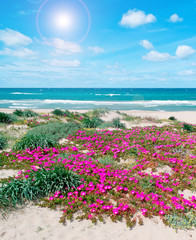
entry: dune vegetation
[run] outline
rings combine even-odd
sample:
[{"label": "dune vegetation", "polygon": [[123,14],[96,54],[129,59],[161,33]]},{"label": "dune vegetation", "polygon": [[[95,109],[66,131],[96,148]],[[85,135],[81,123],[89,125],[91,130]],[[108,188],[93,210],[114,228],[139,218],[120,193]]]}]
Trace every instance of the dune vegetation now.
[{"label": "dune vegetation", "polygon": [[[67,110],[56,109],[49,114],[39,115],[30,111],[17,110],[12,114],[0,114],[1,129],[0,140],[0,149],[4,149],[0,155],[0,171],[7,169],[13,169],[18,170],[18,175],[0,180],[0,210],[2,214],[14,210],[18,206],[31,201],[41,206],[62,210],[62,215],[60,222],[64,222],[73,218],[77,215],[77,219],[88,219],[93,222],[104,221],[109,217],[114,221],[125,220],[128,227],[134,227],[135,223],[143,224],[143,218],[148,217],[159,216],[166,225],[176,229],[196,229],[196,182],[195,178],[196,172],[196,126],[191,124],[179,122],[173,117],[169,118],[166,125],[156,126],[161,121],[156,119],[150,119],[154,126],[144,126],[140,125],[128,128],[126,122],[140,123],[148,120],[119,113],[119,117],[106,121],[104,119],[105,114],[109,114],[107,109],[100,109],[82,113],[74,113]],[[13,141],[12,135],[16,136]]]}]

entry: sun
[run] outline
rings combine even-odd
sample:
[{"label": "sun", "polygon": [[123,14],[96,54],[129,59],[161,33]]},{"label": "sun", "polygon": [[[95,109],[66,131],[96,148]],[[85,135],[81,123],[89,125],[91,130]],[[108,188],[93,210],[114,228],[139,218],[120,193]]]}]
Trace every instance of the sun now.
[{"label": "sun", "polygon": [[58,13],[55,17],[55,26],[60,30],[66,30],[70,29],[73,24],[73,20],[71,15],[67,13]]}]

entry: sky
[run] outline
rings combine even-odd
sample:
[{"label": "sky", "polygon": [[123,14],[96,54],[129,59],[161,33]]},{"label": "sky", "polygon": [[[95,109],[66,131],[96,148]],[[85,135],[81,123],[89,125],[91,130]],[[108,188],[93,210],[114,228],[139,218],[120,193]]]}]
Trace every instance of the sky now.
[{"label": "sky", "polygon": [[0,88],[19,88],[23,87],[48,88],[58,87],[111,88],[173,88],[184,87],[191,88],[196,87],[196,0],[101,0],[97,1],[89,0],[7,0],[0,3]]}]

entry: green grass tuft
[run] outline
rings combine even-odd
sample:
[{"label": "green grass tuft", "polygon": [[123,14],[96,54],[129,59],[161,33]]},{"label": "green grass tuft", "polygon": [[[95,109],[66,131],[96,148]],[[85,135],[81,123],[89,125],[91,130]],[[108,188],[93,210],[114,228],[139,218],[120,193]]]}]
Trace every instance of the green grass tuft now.
[{"label": "green grass tuft", "polygon": [[103,119],[102,121],[98,116],[95,116],[91,118],[87,117],[83,118],[82,121],[82,126],[85,128],[95,128],[102,124],[103,123]]},{"label": "green grass tuft", "polygon": [[118,128],[125,129],[125,127],[126,129],[125,124],[121,123],[119,118],[114,118],[116,119],[113,119],[112,123],[113,127]]},{"label": "green grass tuft", "polygon": [[27,201],[31,201],[43,197],[47,196],[58,191],[65,193],[73,188],[77,188],[80,184],[80,177],[74,173],[66,169],[62,166],[58,166],[53,169],[49,170],[42,168],[37,171],[30,174],[29,178],[21,180],[15,179],[9,182],[3,182],[0,188],[0,211],[4,211],[8,207],[15,207],[19,204],[23,204]]},{"label": "green grass tuft", "polygon": [[14,148],[16,150],[23,150],[27,148],[36,149],[39,145],[41,148],[52,147],[53,147],[58,144],[58,140],[62,138],[65,138],[77,131],[79,129],[79,125],[73,122],[67,123],[60,123],[56,122],[58,123],[51,123],[36,127],[27,132],[27,134],[18,141],[15,143]]}]

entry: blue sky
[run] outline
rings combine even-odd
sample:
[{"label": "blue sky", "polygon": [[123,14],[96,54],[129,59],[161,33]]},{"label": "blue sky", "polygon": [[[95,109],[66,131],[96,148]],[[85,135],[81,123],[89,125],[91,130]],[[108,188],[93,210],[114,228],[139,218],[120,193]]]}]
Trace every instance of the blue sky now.
[{"label": "blue sky", "polygon": [[190,0],[102,0],[96,1],[86,0],[7,0],[0,3],[0,87],[126,87],[130,88],[139,87],[196,87],[196,0]]}]

